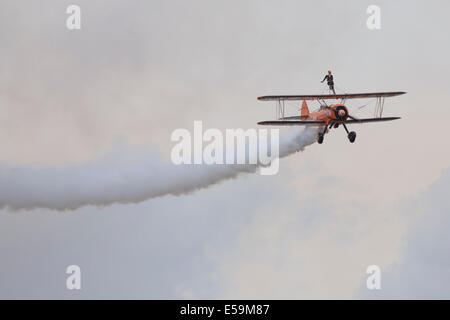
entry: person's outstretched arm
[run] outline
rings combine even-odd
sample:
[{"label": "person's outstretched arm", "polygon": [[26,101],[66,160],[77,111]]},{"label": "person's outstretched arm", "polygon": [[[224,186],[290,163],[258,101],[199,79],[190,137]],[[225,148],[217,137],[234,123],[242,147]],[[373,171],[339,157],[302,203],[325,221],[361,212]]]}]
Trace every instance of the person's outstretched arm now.
[{"label": "person's outstretched arm", "polygon": [[328,77],[328,76],[327,74],[321,82],[323,83]]}]

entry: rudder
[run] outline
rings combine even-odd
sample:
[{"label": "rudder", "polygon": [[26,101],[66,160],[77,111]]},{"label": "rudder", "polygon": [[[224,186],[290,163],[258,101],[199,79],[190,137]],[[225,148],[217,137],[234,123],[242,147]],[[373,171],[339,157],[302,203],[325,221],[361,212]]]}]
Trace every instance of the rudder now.
[{"label": "rudder", "polygon": [[306,102],[304,99],[302,104],[301,111],[301,116],[302,118],[306,118],[308,117],[310,113]]}]

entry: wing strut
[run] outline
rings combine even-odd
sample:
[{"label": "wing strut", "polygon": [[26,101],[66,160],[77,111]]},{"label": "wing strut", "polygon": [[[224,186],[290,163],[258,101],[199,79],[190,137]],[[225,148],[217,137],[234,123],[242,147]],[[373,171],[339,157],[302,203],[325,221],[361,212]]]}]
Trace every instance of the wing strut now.
[{"label": "wing strut", "polygon": [[375,107],[374,116],[376,118],[381,118],[384,108],[385,97],[377,97],[376,99],[376,103]]},{"label": "wing strut", "polygon": [[284,118],[285,112],[285,101],[280,99],[276,101],[276,119],[279,119]]}]

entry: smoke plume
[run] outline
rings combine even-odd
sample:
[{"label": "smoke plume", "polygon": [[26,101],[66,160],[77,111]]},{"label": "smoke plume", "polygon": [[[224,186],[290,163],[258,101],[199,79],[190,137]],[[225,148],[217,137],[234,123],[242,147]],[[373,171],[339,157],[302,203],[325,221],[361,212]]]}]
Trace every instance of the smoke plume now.
[{"label": "smoke plume", "polygon": [[[149,199],[166,195],[178,195],[187,194],[215,184],[227,179],[232,179],[243,173],[254,173],[260,165],[256,164],[232,165],[175,165],[170,162],[162,162],[156,157],[143,157],[135,160],[118,163],[113,161],[101,161],[76,167],[64,168],[49,168],[37,169],[22,167],[12,168],[0,167],[0,208],[14,210],[29,210],[37,208],[46,208],[56,210],[73,210],[86,205],[105,206],[117,203],[138,203]],[[284,157],[294,153],[315,142],[317,130],[313,128],[301,129],[295,129],[285,136],[280,137],[279,150],[279,158]]]}]

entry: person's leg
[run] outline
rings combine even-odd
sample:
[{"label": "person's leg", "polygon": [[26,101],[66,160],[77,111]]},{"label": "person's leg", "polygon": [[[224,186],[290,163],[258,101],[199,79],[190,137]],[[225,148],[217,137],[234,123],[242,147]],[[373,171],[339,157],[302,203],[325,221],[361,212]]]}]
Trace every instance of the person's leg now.
[{"label": "person's leg", "polygon": [[330,84],[329,87],[332,92],[333,90],[333,94],[336,95],[334,88],[334,84]]}]

